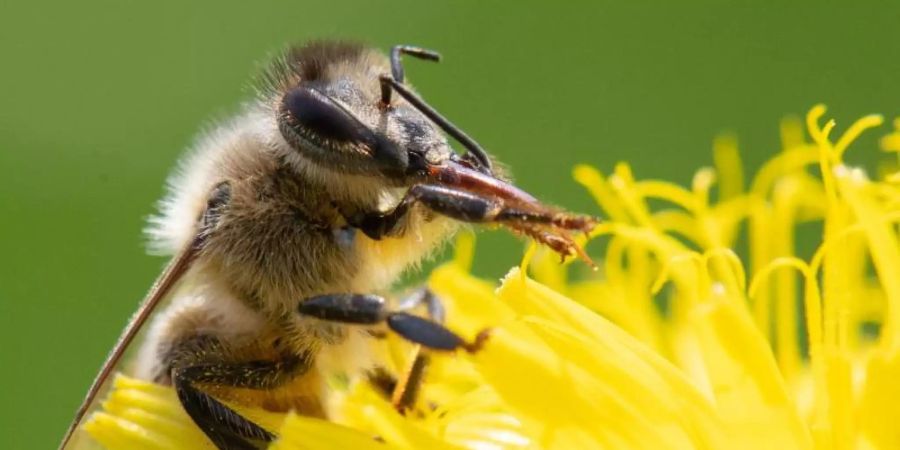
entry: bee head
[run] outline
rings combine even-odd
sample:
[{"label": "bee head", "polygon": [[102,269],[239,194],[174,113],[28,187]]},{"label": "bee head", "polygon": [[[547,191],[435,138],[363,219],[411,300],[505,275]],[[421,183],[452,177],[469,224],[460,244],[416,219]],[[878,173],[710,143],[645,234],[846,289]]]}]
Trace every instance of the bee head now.
[{"label": "bee head", "polygon": [[397,95],[388,105],[383,101],[381,77],[392,71],[388,59],[382,54],[359,45],[329,41],[316,42],[291,50],[276,66],[269,78],[273,85],[271,101],[275,102],[279,130],[291,148],[313,164],[342,173],[366,175],[384,178],[396,184],[405,184],[424,173],[426,164],[440,164],[454,156],[446,137],[434,123],[412,104]]}]

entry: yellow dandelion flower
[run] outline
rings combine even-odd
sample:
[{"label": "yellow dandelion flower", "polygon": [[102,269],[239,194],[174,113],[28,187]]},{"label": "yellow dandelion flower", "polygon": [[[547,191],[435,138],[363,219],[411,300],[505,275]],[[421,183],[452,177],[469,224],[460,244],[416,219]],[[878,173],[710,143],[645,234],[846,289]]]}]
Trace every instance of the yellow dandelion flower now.
[{"label": "yellow dandelion flower", "polygon": [[[403,417],[368,383],[335,380],[329,403],[331,421],[273,413],[237,404],[233,407],[280,436],[272,449],[576,449],[607,448],[687,449],[691,448],[870,449],[900,448],[900,323],[900,164],[883,166],[878,181],[843,163],[843,155],[861,133],[882,123],[880,115],[861,118],[835,139],[833,120],[822,124],[825,108],[818,105],[807,114],[805,128],[795,118],[782,121],[782,150],[759,170],[746,188],[736,140],[728,135],[714,141],[714,167],[699,170],[688,189],[658,180],[636,180],[627,164],[619,164],[609,176],[585,165],[575,168],[575,179],[586,187],[608,219],[591,234],[588,248],[603,253],[601,271],[576,279],[552,255],[531,246],[521,267],[514,268],[498,286],[468,274],[473,242],[468,235],[458,242],[456,259],[434,271],[428,284],[446,301],[449,326],[470,338],[487,325],[493,331],[480,352],[433,357],[418,410]],[[212,447],[180,407],[172,389],[120,376],[102,408],[84,426],[83,443],[110,449],[187,449]],[[387,339],[383,363],[393,370],[408,363],[411,346],[395,338]],[[821,244],[809,259],[796,256],[796,240],[811,229],[810,224],[821,225]],[[881,141],[882,150],[900,155],[900,119]],[[748,251],[734,250],[742,238]]]}]

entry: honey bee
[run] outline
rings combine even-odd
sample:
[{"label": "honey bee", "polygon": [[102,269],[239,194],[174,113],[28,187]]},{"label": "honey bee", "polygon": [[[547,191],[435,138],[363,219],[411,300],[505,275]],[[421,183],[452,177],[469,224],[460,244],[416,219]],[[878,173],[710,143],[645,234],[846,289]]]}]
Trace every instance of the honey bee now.
[{"label": "honey bee", "polygon": [[[287,50],[264,74],[258,96],[236,116],[205,135],[183,161],[148,232],[155,247],[174,255],[125,329],[88,392],[60,446],[64,448],[141,327],[153,315],[134,364],[133,376],[172,386],[186,412],[219,449],[254,449],[274,439],[275,435],[232,410],[221,399],[236,389],[256,391],[264,407],[323,417],[324,374],[339,370],[345,373],[367,373],[375,363],[366,350],[367,341],[388,330],[430,351],[477,350],[486,333],[470,343],[443,326],[441,304],[427,290],[395,309],[381,296],[403,272],[424,258],[467,222],[496,224],[544,243],[563,256],[583,255],[570,233],[590,231],[596,221],[546,206],[507,181],[485,150],[418,96],[405,82],[401,55],[438,61],[438,53],[412,46],[395,46],[388,55],[360,44],[322,40]],[[393,397],[399,409],[408,408],[422,379],[423,354],[396,385]],[[446,136],[454,138],[467,152],[461,155],[454,152]],[[427,305],[429,318],[413,314],[411,307]]]}]

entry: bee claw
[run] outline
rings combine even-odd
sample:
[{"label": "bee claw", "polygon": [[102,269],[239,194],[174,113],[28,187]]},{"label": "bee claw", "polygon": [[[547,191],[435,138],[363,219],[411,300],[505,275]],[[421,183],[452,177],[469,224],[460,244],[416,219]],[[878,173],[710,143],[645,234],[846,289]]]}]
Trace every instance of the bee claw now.
[{"label": "bee claw", "polygon": [[471,354],[475,353],[481,350],[489,338],[491,333],[491,328],[485,328],[477,334],[472,342],[463,344],[463,347],[465,351]]}]

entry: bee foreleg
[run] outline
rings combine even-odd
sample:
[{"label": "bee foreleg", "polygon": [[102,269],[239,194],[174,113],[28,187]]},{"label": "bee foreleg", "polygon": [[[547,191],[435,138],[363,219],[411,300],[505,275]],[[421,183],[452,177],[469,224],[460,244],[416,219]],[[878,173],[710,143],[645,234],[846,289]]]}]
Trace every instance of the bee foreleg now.
[{"label": "bee foreleg", "polygon": [[274,388],[305,372],[309,367],[308,358],[292,355],[276,360],[259,360],[243,362],[208,362],[227,357],[217,341],[201,340],[209,345],[198,346],[199,339],[192,339],[184,342],[173,354],[179,354],[171,370],[171,379],[181,404],[192,419],[219,449],[255,449],[276,438],[273,434],[254,423],[202,390],[204,384],[218,386],[257,389],[269,389]]},{"label": "bee foreleg", "polygon": [[408,340],[430,349],[448,351],[463,349],[469,352],[475,352],[480,348],[488,334],[483,332],[472,342],[468,342],[439,323],[404,312],[393,312],[388,310],[382,297],[376,295],[356,294],[327,294],[313,297],[305,300],[298,306],[298,312],[303,315],[329,321],[353,324],[370,325],[385,322],[391,330]]},{"label": "bee foreleg", "polygon": [[504,222],[554,225],[560,220],[558,215],[552,212],[508,205],[504,199],[497,196],[484,195],[444,186],[429,184],[419,184],[411,187],[403,198],[393,210],[385,213],[370,213],[348,218],[350,225],[361,230],[372,239],[380,239],[386,236],[394,235],[398,232],[401,221],[415,203],[419,203],[436,213],[464,222],[477,223]]}]

